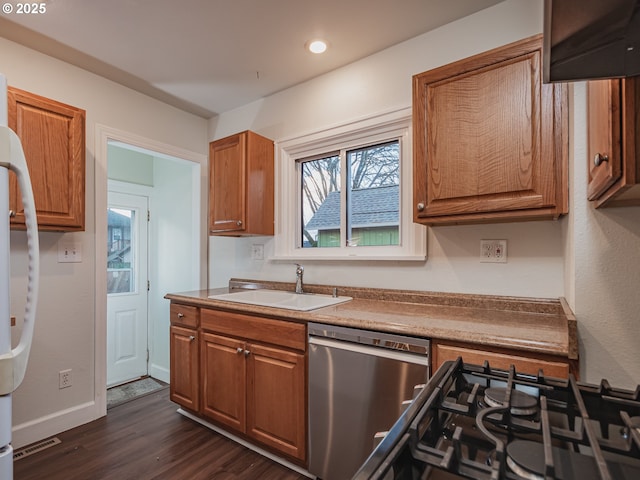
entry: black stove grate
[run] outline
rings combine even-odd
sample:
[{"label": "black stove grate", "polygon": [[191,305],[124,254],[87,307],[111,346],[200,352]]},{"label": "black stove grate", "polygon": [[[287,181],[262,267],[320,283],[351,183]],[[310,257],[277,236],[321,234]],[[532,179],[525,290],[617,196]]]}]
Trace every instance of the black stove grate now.
[{"label": "black stove grate", "polygon": [[[483,480],[519,480],[523,478],[541,478],[547,480],[623,480],[640,478],[640,386],[634,392],[612,388],[605,380],[599,385],[580,384],[572,375],[567,379],[545,377],[542,371],[535,375],[519,373],[512,367],[508,370],[492,369],[487,362],[481,366],[465,364],[459,359],[442,366],[353,479],[422,479],[455,478]],[[484,390],[505,389],[502,403],[491,407],[484,400]],[[518,410],[523,395],[534,395],[538,406],[533,412]]]}]

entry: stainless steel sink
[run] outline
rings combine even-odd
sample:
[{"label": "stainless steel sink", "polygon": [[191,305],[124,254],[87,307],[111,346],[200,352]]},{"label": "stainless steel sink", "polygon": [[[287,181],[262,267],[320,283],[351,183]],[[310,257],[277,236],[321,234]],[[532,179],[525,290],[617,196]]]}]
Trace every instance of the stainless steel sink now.
[{"label": "stainless steel sink", "polygon": [[353,297],[343,296],[334,297],[329,295],[307,293],[303,294],[278,290],[260,289],[258,290],[249,290],[208,296],[210,298],[216,300],[255,305],[287,309],[301,311],[308,311],[350,301]]}]

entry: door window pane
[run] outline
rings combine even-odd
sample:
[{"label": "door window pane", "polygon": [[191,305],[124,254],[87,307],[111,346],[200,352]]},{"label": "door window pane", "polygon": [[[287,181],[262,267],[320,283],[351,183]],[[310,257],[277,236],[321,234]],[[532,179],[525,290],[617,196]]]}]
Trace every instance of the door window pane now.
[{"label": "door window pane", "polygon": [[132,228],[135,222],[135,210],[108,208],[107,258],[107,294],[126,293],[135,292],[134,251],[132,239]]}]

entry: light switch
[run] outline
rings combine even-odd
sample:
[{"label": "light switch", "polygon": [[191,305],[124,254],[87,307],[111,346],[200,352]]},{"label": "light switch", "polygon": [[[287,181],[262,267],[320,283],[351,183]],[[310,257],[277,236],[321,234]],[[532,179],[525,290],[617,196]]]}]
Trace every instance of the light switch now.
[{"label": "light switch", "polygon": [[58,263],[78,263],[82,261],[82,245],[78,242],[72,242],[61,240],[58,243]]}]

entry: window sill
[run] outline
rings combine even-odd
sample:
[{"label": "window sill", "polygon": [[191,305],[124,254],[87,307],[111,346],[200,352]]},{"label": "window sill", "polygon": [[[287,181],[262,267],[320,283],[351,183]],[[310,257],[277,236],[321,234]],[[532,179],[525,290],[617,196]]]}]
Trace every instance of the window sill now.
[{"label": "window sill", "polygon": [[343,256],[341,255],[332,256],[326,255],[280,255],[268,257],[267,261],[277,262],[308,261],[370,261],[388,261],[401,262],[405,261],[410,262],[426,262],[428,256],[424,255],[388,256],[370,255],[354,255]]}]

